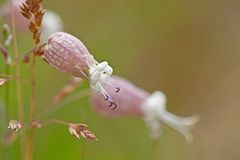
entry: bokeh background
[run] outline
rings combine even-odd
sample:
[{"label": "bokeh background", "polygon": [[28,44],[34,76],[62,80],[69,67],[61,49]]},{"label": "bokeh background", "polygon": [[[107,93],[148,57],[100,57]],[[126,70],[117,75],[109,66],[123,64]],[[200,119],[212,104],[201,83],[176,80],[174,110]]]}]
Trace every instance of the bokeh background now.
[{"label": "bokeh background", "polygon": [[[134,0],[44,0],[44,7],[56,11],[63,19],[66,32],[74,34],[84,42],[92,54],[100,61],[107,60],[113,66],[115,74],[123,76],[132,81],[137,85],[149,91],[160,90],[164,91],[168,97],[168,109],[176,114],[183,115],[200,114],[201,120],[193,132],[194,140],[193,144],[187,144],[184,138],[171,129],[165,128],[162,136],[157,142],[153,142],[149,137],[147,128],[141,118],[137,117],[119,118],[111,118],[100,116],[92,110],[88,97],[80,99],[60,110],[51,116],[71,122],[83,122],[88,124],[90,128],[98,137],[99,142],[90,142],[82,139],[78,140],[69,135],[67,128],[57,125],[53,125],[36,131],[34,155],[34,160],[70,159],[75,160],[147,160],[224,160],[228,159],[235,160],[240,160],[240,98],[240,68],[240,44],[240,0],[204,0],[200,1],[194,0],[150,0],[146,1]],[[68,80],[69,76],[58,72],[44,62],[39,58],[37,62],[37,101],[38,111],[43,110],[48,104],[51,99]],[[9,119],[17,119],[17,110],[15,86],[15,81],[10,82],[11,88],[10,105],[7,106],[9,111],[8,115]],[[19,32],[17,37],[20,54],[31,48],[32,42],[29,34]],[[9,160],[20,159],[19,138],[9,148]],[[29,116],[29,84],[23,84],[25,114]],[[30,65],[21,65],[21,73],[25,79],[29,78]],[[1,72],[4,72],[4,61],[0,58]],[[78,90],[87,88],[88,84],[84,82]],[[0,89],[2,101],[4,96],[2,86]],[[5,151],[1,150],[0,155]]]}]

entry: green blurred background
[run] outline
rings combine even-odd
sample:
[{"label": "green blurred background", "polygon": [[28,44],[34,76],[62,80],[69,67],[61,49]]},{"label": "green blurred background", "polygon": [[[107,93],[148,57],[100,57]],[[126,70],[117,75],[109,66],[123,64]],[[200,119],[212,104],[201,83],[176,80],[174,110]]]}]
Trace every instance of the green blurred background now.
[{"label": "green blurred background", "polygon": [[[187,144],[184,138],[171,129],[165,128],[162,136],[157,142],[153,142],[149,137],[147,128],[140,117],[124,118],[115,118],[102,117],[93,111],[87,98],[80,99],[60,110],[51,116],[71,122],[83,122],[89,125],[90,129],[96,134],[99,140],[98,142],[90,142],[82,139],[78,140],[72,137],[64,126],[52,125],[42,129],[36,130],[34,155],[34,160],[48,160],[56,159],[63,160],[67,159],[76,160],[164,160],[224,160],[228,159],[235,160],[240,160],[240,105],[240,85],[240,63],[240,44],[240,0],[205,0],[201,1],[191,0],[144,0],[44,0],[44,7],[55,11],[63,18],[66,32],[72,33],[82,40],[98,61],[107,60],[114,69],[115,74],[123,76],[149,91],[160,90],[164,91],[168,97],[168,110],[180,115],[190,115],[194,113],[200,114],[201,120],[193,132],[194,138],[193,144]],[[68,80],[69,76],[58,72],[39,58],[37,62],[37,103],[38,111],[43,110],[51,99]],[[15,86],[15,81],[10,81],[11,91],[8,119],[17,119],[17,110]],[[23,53],[31,48],[31,36],[20,32],[18,38],[19,53]],[[9,160],[20,159],[19,138],[9,148]],[[23,84],[25,115],[29,115],[29,84]],[[24,79],[29,79],[30,65],[21,65],[21,72]],[[1,72],[4,72],[4,63],[1,57],[0,62]],[[4,99],[4,87],[1,87],[1,99]],[[88,87],[88,83],[84,83],[78,90]],[[4,154],[1,149],[0,154]]]}]

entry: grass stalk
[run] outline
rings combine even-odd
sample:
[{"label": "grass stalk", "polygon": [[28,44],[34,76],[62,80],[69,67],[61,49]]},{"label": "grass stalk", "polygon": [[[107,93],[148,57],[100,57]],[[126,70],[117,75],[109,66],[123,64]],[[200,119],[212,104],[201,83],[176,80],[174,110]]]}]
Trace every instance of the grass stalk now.
[{"label": "grass stalk", "polygon": [[[35,68],[35,54],[33,54],[32,57],[31,74],[31,97],[30,108],[31,106],[30,110],[31,114],[30,117],[30,121],[33,121],[34,119],[34,117],[36,113],[36,85]],[[34,148],[34,128],[31,128],[28,138],[26,157],[27,160],[32,160],[33,156]],[[36,45],[35,43],[34,46]]]},{"label": "grass stalk", "polygon": [[[10,99],[9,95],[10,87],[10,83],[6,83],[5,88],[5,102],[6,110],[5,108],[6,114],[6,118],[8,121],[9,117],[8,119],[9,113],[9,109],[8,111],[9,103],[9,97]],[[10,67],[7,63],[6,65],[5,74],[8,75],[10,74]]]},{"label": "grass stalk", "polygon": [[[22,92],[21,83],[20,79],[16,79],[16,84],[17,102],[18,113],[19,119],[20,121],[24,121],[24,114],[23,101]],[[17,40],[16,30],[13,10],[12,8],[11,13],[11,20],[12,26],[13,38],[14,50],[15,58],[19,57],[18,47]],[[25,136],[21,136],[20,139],[21,147],[20,145],[22,155],[23,155],[25,148],[25,141],[26,137]],[[20,72],[20,68],[19,64],[16,64],[16,77],[20,77],[21,73]],[[13,8],[13,4],[10,0],[11,6]]]}]

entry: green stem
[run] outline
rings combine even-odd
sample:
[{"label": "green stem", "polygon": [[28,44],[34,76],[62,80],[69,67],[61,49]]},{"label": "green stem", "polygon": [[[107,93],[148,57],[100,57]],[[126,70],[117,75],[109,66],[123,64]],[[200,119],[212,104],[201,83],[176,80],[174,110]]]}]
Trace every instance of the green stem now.
[{"label": "green stem", "polygon": [[89,89],[88,89],[78,92],[71,96],[67,98],[62,102],[61,103],[53,104],[48,107],[37,115],[35,117],[36,120],[40,120],[48,117],[63,107],[83,97],[90,95],[91,93]]},{"label": "green stem", "polygon": [[[8,83],[6,83],[5,88],[5,117],[4,117],[7,122],[9,119],[9,108],[8,110],[9,106],[9,94],[10,84]],[[8,158],[8,146],[5,144],[3,144],[3,153],[4,151],[3,155],[4,153],[3,158],[4,160],[8,160],[9,156]],[[5,73],[7,75],[9,75],[10,71],[9,65],[7,63]]]},{"label": "green stem", "polygon": [[[32,57],[31,78],[31,104],[30,102],[31,110],[30,108],[31,116],[30,114],[31,118],[31,121],[35,120],[34,119],[34,117],[36,113],[36,96],[35,92],[36,86],[35,82],[36,78],[35,77],[35,56],[34,52]],[[34,145],[34,128],[31,128],[28,139],[27,147],[26,158],[27,160],[31,160],[33,159]]]},{"label": "green stem", "polygon": [[[24,113],[23,102],[22,91],[20,79],[16,79],[16,84],[17,100],[17,104],[18,110],[19,120],[23,122],[24,120]],[[18,46],[17,42],[16,29],[14,16],[13,9],[13,5],[12,0],[10,1],[11,7],[11,21],[12,25],[13,39],[14,48],[15,58],[19,57]],[[25,135],[23,136],[21,136],[20,139],[21,147],[20,145],[21,151],[21,158],[24,152],[25,146],[25,139],[26,139]],[[18,63],[16,66],[16,77],[20,77],[20,68]]]},{"label": "green stem", "polygon": [[[9,113],[8,107],[9,109],[9,100],[10,96],[9,98],[10,84],[8,83],[6,83],[5,88],[5,102],[6,110],[5,108],[6,114],[6,118],[8,121],[9,117],[8,119],[9,114],[8,111]],[[10,69],[9,65],[6,65],[6,70],[5,71],[6,75],[9,75],[10,71]]]},{"label": "green stem", "polygon": [[80,160],[84,160],[85,150],[85,144],[86,146],[85,141],[83,141],[82,147],[80,151],[81,155],[80,156]]},{"label": "green stem", "polygon": [[[62,102],[57,104],[54,104],[48,107],[44,110],[36,115],[34,121],[42,122],[46,119],[51,115],[63,107],[69,104],[74,102],[80,98],[84,97],[90,94],[91,93],[89,89],[86,89],[86,90],[79,92],[70,97],[66,98],[67,99]],[[26,122],[24,126],[26,126],[20,131],[22,131],[19,136],[21,136],[28,131],[31,130],[32,126],[32,121],[28,121],[30,122]]]}]

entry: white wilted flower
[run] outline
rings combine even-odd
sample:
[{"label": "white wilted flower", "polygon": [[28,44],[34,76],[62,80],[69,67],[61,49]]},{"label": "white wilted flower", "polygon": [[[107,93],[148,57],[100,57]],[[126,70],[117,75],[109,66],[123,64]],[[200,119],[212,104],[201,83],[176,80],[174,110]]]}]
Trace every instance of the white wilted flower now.
[{"label": "white wilted flower", "polygon": [[123,78],[116,76],[111,76],[108,82],[122,89],[116,95],[114,90],[110,87],[106,87],[107,92],[108,92],[114,101],[118,104],[118,108],[116,110],[112,110],[107,107],[108,105],[104,99],[101,95],[96,95],[96,94],[92,96],[92,103],[95,110],[100,113],[104,115],[113,117],[128,116],[142,116],[150,130],[150,134],[152,138],[159,138],[161,131],[162,125],[167,125],[171,127],[180,133],[184,136],[187,142],[192,142],[192,137],[191,130],[198,121],[198,116],[182,117],[174,114],[167,111],[166,106],[166,97],[163,92],[157,91],[151,94],[140,88],[135,86],[134,84],[127,80]]},{"label": "white wilted flower", "polygon": [[17,120],[11,120],[9,123],[9,124],[8,128],[14,131],[17,131],[19,130],[24,126],[21,124],[22,123]]}]

